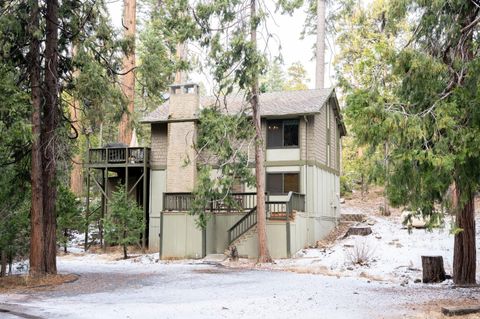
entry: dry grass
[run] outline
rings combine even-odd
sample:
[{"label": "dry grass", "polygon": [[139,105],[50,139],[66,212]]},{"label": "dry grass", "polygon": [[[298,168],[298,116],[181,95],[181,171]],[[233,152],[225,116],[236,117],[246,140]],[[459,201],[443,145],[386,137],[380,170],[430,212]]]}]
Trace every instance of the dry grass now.
[{"label": "dry grass", "polygon": [[364,266],[369,265],[372,259],[374,253],[374,249],[372,248],[367,240],[357,240],[352,248],[351,248],[346,251],[346,255],[347,261],[354,265],[359,265]]},{"label": "dry grass", "polygon": [[73,282],[77,280],[80,276],[73,274],[49,275],[43,277],[31,277],[27,275],[16,275],[8,276],[0,278],[0,293],[12,292],[20,290],[24,291],[29,290],[48,289],[60,285]]}]

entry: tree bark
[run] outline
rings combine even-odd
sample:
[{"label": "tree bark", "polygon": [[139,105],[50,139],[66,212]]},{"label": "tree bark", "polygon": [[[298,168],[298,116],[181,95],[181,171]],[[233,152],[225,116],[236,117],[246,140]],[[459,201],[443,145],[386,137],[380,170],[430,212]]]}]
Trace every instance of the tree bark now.
[{"label": "tree bark", "polygon": [[57,247],[56,238],[56,219],[55,204],[57,196],[56,173],[57,140],[56,131],[59,121],[59,113],[58,96],[59,94],[58,81],[58,0],[47,0],[46,27],[45,58],[45,106],[44,111],[43,150],[43,198],[45,249],[45,269],[48,274],[57,274],[56,261],[56,251]]},{"label": "tree bark", "polygon": [[[135,53],[133,49],[129,54],[124,57],[123,64],[123,72],[128,72],[123,76],[122,83],[122,90],[125,96],[128,101],[127,112],[124,113],[119,124],[119,141],[129,146],[132,138],[131,114],[132,115],[134,111],[135,85]],[[124,0],[124,10],[123,23],[125,30],[125,38],[131,38],[135,44],[136,23],[136,0]]]},{"label": "tree bark", "polygon": [[[253,115],[253,119],[255,128],[255,168],[256,180],[257,202],[257,227],[259,250],[258,263],[272,262],[267,243],[266,219],[265,198],[265,174],[264,163],[265,159],[263,146],[264,147],[261,125],[259,97],[259,89],[258,70],[254,70],[252,77],[252,90],[251,103]],[[256,16],[256,0],[251,0],[251,42],[256,55],[257,53],[257,40],[256,36],[257,30],[257,26],[252,21]]]},{"label": "tree bark", "polygon": [[461,191],[458,183],[455,183],[455,187],[454,192],[455,198],[454,202],[457,203],[456,212],[456,226],[462,230],[455,235],[454,244],[453,278],[454,283],[458,285],[471,285],[476,283],[476,251],[475,226],[474,193],[469,190],[466,194],[466,201],[462,199]]},{"label": "tree bark", "polygon": [[443,282],[446,278],[443,262],[443,256],[421,256],[422,260],[423,279],[423,283],[434,283]]},{"label": "tree bark", "polygon": [[29,57],[30,63],[30,67],[29,71],[31,87],[32,119],[32,139],[31,162],[31,199],[30,222],[31,226],[30,243],[30,253],[29,260],[30,266],[29,271],[31,276],[39,276],[45,273],[44,229],[43,218],[43,190],[41,132],[41,108],[42,98],[40,78],[40,42],[35,33],[39,28],[39,13],[38,0],[33,0],[31,10],[30,35],[31,39]]},{"label": "tree bark", "polygon": [[7,255],[5,251],[0,251],[0,277],[4,277],[6,276],[7,264]]},{"label": "tree bark", "polygon": [[64,243],[64,253],[66,254],[68,252],[67,249],[68,233],[68,229],[64,229],[64,234],[63,234],[66,239]]},{"label": "tree bark", "polygon": [[[83,194],[83,171],[82,158],[80,154],[74,154],[72,161],[72,169],[70,173],[70,189],[77,197],[81,197]],[[73,101],[69,106],[69,111],[71,124],[74,129],[71,130],[76,132],[78,135],[81,132],[79,111],[80,107],[79,101],[74,97]],[[77,55],[77,44],[74,42],[72,45],[72,59]],[[73,73],[73,77],[77,78],[79,74],[79,70],[75,69]],[[79,143],[78,140],[77,138],[77,143]]]},{"label": "tree bark", "polygon": [[318,89],[324,88],[325,66],[325,6],[325,0],[317,0],[317,28],[316,51],[316,69],[315,88]]}]

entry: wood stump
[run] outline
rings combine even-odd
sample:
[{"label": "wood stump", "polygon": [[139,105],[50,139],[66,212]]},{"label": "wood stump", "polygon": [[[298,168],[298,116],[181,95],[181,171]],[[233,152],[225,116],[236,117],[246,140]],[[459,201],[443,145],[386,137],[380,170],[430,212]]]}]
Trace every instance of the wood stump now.
[{"label": "wood stump", "polygon": [[443,256],[421,256],[422,260],[423,278],[423,283],[434,283],[443,282],[446,278],[443,262]]},{"label": "wood stump", "polygon": [[239,257],[238,251],[235,245],[233,245],[229,247],[229,257],[231,261],[238,261]]},{"label": "wood stump", "polygon": [[354,235],[361,236],[366,236],[371,234],[372,232],[371,228],[367,226],[354,226],[350,227],[345,237]]}]

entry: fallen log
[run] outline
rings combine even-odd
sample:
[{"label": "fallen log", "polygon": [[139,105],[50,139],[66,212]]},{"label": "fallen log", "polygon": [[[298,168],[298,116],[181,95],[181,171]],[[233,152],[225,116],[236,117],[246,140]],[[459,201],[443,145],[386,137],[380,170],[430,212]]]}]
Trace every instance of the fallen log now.
[{"label": "fallen log", "polygon": [[442,307],[441,310],[442,314],[446,315],[447,316],[455,316],[472,314],[476,313],[480,313],[480,305],[475,305],[477,306],[464,306],[446,307]]}]

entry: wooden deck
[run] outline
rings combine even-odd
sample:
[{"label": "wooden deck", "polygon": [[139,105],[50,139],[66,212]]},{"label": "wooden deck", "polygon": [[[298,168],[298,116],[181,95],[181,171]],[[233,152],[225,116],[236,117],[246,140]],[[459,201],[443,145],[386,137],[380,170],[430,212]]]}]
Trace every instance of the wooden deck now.
[{"label": "wooden deck", "polygon": [[89,149],[89,156],[87,166],[91,168],[120,167],[140,167],[149,166],[150,154],[150,148],[142,147],[116,147],[112,148],[93,148]]}]

